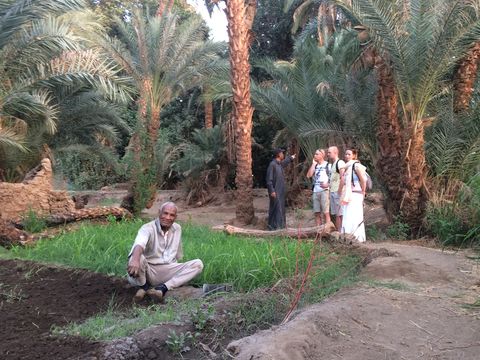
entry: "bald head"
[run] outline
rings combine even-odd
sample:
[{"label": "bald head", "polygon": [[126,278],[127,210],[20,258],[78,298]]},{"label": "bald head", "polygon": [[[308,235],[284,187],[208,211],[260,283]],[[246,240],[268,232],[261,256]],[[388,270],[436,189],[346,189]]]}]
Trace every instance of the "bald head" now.
[{"label": "bald head", "polygon": [[336,161],[338,158],[338,148],[335,146],[330,146],[327,151],[327,155],[329,160]]}]

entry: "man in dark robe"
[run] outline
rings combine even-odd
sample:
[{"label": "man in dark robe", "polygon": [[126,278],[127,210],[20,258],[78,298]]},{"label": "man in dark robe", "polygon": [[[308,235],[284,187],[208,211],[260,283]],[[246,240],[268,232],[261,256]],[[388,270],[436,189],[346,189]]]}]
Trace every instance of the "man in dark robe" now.
[{"label": "man in dark robe", "polygon": [[286,227],[286,215],[285,208],[286,190],[285,179],[283,169],[286,166],[295,158],[295,154],[285,159],[284,149],[274,149],[274,158],[269,165],[267,171],[266,182],[270,199],[269,206],[268,229],[271,230],[281,229]]}]

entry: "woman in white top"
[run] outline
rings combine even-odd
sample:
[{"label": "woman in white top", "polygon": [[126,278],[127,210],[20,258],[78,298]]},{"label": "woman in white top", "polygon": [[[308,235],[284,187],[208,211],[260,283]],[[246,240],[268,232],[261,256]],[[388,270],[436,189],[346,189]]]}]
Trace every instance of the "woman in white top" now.
[{"label": "woman in white top", "polygon": [[361,165],[358,159],[358,152],[354,149],[346,149],[344,157],[345,161],[344,172],[340,185],[339,190],[341,197],[340,201],[342,205],[343,219],[341,233],[353,234],[359,242],[365,242],[366,240],[363,213],[363,203],[366,190],[366,179],[365,166]]}]

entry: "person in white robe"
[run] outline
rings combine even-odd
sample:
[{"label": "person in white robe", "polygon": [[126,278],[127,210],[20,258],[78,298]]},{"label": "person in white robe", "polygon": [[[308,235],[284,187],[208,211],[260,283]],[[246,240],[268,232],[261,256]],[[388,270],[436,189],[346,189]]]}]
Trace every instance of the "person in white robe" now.
[{"label": "person in white robe", "polygon": [[347,149],[344,156],[345,162],[343,175],[339,190],[341,196],[340,200],[342,207],[343,218],[342,225],[340,232],[354,235],[358,242],[365,242],[366,240],[364,221],[363,203],[366,192],[366,168],[358,160],[358,152],[354,149]]}]

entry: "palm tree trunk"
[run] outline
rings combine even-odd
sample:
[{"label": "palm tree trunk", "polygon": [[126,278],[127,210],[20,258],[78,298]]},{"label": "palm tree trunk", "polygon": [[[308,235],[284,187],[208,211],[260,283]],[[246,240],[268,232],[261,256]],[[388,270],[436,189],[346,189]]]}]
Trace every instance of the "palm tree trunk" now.
[{"label": "palm tree trunk", "polygon": [[[391,68],[385,60],[376,54],[375,62],[379,90],[377,96],[378,111],[377,128],[377,140],[380,153],[376,164],[378,172],[386,189],[388,198],[386,202],[386,209],[390,216],[401,215],[402,219],[407,222],[414,234],[420,229],[425,214],[427,195],[425,184],[426,180],[424,140],[424,129],[421,119],[405,119],[404,124],[412,124],[403,130],[398,113],[398,97],[395,86],[395,80]],[[406,117],[414,113],[413,109],[406,109]]]},{"label": "palm tree trunk", "polygon": [[156,160],[155,151],[160,123],[160,109],[152,102],[152,80],[147,78],[142,81],[141,85],[140,97],[138,101],[138,126],[131,138],[129,144],[133,154],[132,165],[131,167],[132,171],[130,185],[128,193],[122,201],[122,206],[137,215],[144,207],[149,208],[152,206],[155,199],[156,189],[155,174],[156,176]]},{"label": "palm tree trunk", "polygon": [[402,179],[403,192],[400,204],[400,210],[401,216],[408,224],[414,234],[418,234],[422,226],[426,211],[426,207],[428,199],[428,194],[426,186],[426,175],[427,177],[424,141],[424,127],[422,119],[410,119],[409,124],[412,124],[404,131],[403,146],[405,152],[403,164],[404,173]]},{"label": "palm tree trunk", "polygon": [[458,69],[455,75],[454,83],[455,85],[455,91],[454,108],[455,112],[459,112],[467,110],[473,93],[474,87],[477,77],[477,73],[480,62],[480,43],[476,43],[468,52],[466,56],[460,61]]},{"label": "palm tree trunk", "polygon": [[376,55],[375,60],[377,71],[378,90],[377,99],[377,131],[376,135],[379,148],[379,156],[376,166],[388,193],[389,201],[385,202],[387,206],[387,210],[389,214],[398,213],[400,204],[402,197],[402,190],[401,177],[402,171],[399,165],[401,162],[402,156],[401,152],[402,146],[401,140],[402,136],[397,111],[398,101],[393,74],[389,66],[380,56]]},{"label": "palm tree trunk", "polygon": [[213,128],[213,103],[210,101],[205,101],[204,105],[205,113],[205,127],[206,129],[210,129]]},{"label": "palm tree trunk", "polygon": [[243,224],[250,224],[254,218],[253,195],[251,135],[252,129],[252,117],[254,109],[251,104],[250,94],[249,29],[246,23],[252,20],[251,9],[248,12],[248,18],[246,18],[247,10],[244,0],[228,0],[226,9],[228,22],[229,44],[229,48],[231,72],[231,80],[233,95],[233,109],[232,113],[236,126],[236,158],[237,162],[236,173],[236,219]]},{"label": "palm tree trunk", "polygon": [[151,143],[152,150],[155,150],[158,136],[158,132],[160,127],[160,117],[161,109],[157,106],[153,103],[150,115],[148,130],[150,143]]}]

